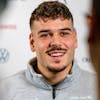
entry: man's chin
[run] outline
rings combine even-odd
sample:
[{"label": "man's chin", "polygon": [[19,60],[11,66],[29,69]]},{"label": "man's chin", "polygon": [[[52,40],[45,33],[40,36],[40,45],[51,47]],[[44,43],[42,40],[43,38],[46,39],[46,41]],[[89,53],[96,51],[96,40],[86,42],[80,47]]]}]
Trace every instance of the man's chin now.
[{"label": "man's chin", "polygon": [[56,73],[60,72],[66,69],[66,66],[56,66],[58,67],[54,66],[52,67],[48,66],[48,70],[51,72]]}]

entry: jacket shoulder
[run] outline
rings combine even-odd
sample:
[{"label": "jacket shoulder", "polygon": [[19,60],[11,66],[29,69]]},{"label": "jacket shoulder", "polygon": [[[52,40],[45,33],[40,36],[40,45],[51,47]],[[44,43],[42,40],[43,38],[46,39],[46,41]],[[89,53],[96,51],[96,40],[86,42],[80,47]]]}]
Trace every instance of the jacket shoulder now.
[{"label": "jacket shoulder", "polygon": [[[11,97],[14,95],[12,94],[16,94],[14,93],[18,91],[16,89],[23,83],[25,83],[25,70],[22,71],[17,73],[11,76],[5,78],[1,80],[0,81],[0,96],[1,100],[11,100]],[[7,97],[7,98],[6,99],[6,97]],[[9,97],[9,98],[8,99],[8,97]]]}]

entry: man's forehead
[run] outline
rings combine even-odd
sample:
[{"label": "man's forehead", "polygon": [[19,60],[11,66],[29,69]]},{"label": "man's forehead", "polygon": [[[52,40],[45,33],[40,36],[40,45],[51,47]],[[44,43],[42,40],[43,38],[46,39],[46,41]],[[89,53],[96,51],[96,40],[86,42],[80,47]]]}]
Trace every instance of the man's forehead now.
[{"label": "man's forehead", "polygon": [[42,20],[35,20],[33,25],[32,26],[32,31],[36,31],[45,30],[51,30],[51,31],[55,30],[68,29],[73,30],[73,25],[71,21],[71,20],[66,19],[64,20],[58,19],[52,20],[54,19],[51,19],[47,21],[46,22]]}]

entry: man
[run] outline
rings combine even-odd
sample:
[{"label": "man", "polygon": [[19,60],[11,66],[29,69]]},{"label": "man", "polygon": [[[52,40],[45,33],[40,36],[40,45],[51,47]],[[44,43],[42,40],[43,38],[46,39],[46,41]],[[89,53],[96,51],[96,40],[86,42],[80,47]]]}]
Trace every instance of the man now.
[{"label": "man", "polygon": [[74,58],[75,49],[77,48],[77,34],[73,24],[73,17],[67,6],[57,1],[49,1],[41,4],[33,11],[30,20],[30,26],[31,32],[29,37],[31,50],[36,53],[36,58],[34,58],[30,61],[28,65],[28,69],[13,76],[1,82],[0,91],[0,96],[1,100],[96,100],[95,95],[95,78],[92,74],[82,70],[79,68]]},{"label": "man", "polygon": [[95,71],[96,70],[98,78],[98,91],[99,99],[97,100],[100,100],[100,9],[99,8],[100,4],[100,0],[93,0],[92,10],[93,12],[92,13],[91,24],[89,38],[89,49],[92,62],[94,66]]}]

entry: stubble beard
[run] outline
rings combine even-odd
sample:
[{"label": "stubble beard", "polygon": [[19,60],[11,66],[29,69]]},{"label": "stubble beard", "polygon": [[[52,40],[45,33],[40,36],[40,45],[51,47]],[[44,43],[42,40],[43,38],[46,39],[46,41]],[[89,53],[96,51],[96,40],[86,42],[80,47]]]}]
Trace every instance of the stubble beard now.
[{"label": "stubble beard", "polygon": [[[48,71],[49,71],[56,74],[57,73],[64,71],[66,69],[66,65],[59,66],[59,64],[58,67],[58,68],[53,67],[51,66],[47,66]],[[56,64],[58,64],[61,62],[59,61],[55,61]],[[60,69],[60,67],[61,67],[61,68]]]}]

